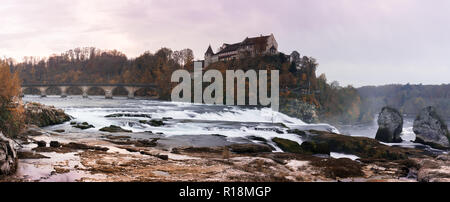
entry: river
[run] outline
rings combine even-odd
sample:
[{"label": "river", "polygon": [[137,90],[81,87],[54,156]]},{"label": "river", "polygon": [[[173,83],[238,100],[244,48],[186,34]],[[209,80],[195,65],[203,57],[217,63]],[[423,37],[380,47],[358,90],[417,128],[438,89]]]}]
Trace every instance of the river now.
[{"label": "river", "polygon": [[[275,148],[280,151],[270,140],[275,137],[280,137],[301,143],[302,141],[297,135],[288,133],[288,128],[323,130],[354,136],[360,136],[374,138],[377,130],[377,125],[375,121],[368,124],[346,125],[334,127],[328,124],[307,124],[300,120],[272,110],[268,108],[246,108],[234,106],[212,105],[168,102],[153,100],[117,98],[105,100],[103,96],[92,96],[88,98],[83,98],[79,96],[71,96],[64,98],[57,96],[44,97],[27,95],[22,99],[26,102],[37,102],[63,109],[78,122],[87,122],[96,128],[83,130],[71,127],[69,122],[56,126],[46,127],[50,130],[64,129],[66,134],[78,133],[97,134],[99,129],[106,126],[115,125],[139,133],[152,131],[151,132],[168,138],[177,136],[185,140],[181,145],[186,144],[192,146],[211,146],[225,144],[215,137],[225,137],[227,142],[235,143],[248,142],[260,142],[261,138],[265,139]],[[413,146],[419,145],[412,142],[415,138],[412,128],[413,119],[405,118],[402,136],[404,142],[390,145]],[[164,126],[156,127],[140,123],[139,120],[160,119],[166,118]],[[105,117],[109,115],[118,113],[125,114],[145,114],[152,118],[132,117]]]}]

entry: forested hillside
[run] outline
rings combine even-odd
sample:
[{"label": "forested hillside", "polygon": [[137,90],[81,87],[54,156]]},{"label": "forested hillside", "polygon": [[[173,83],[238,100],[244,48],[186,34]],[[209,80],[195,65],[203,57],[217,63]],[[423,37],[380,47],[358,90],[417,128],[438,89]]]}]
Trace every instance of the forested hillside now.
[{"label": "forested hillside", "polygon": [[[356,89],[352,86],[342,87],[336,82],[328,82],[324,73],[317,78],[315,73],[319,65],[313,57],[303,57],[300,63],[296,64],[290,62],[287,55],[281,54],[270,56],[260,56],[211,64],[204,70],[217,69],[223,73],[227,70],[234,70],[238,69],[247,70],[253,69],[258,70],[280,70],[280,94],[282,103],[289,103],[288,108],[298,107],[298,103],[306,103],[314,107],[320,120],[324,122],[347,123],[372,121],[374,117],[384,105],[388,105],[399,109],[402,113],[414,115],[425,106],[432,105],[436,107],[446,116],[450,116],[450,85],[429,86],[425,85],[403,85],[369,86]],[[194,56],[192,50],[188,49],[173,51],[167,48],[161,48],[154,53],[146,52],[136,58],[129,58],[124,54],[116,50],[104,51],[94,48],[77,48],[58,55],[53,55],[47,58],[26,57],[22,63],[16,63],[10,59],[3,60],[9,65],[11,70],[18,73],[23,83],[137,83],[141,84],[154,83],[160,86],[157,93],[161,99],[168,100],[172,89],[177,83],[170,83],[171,73],[178,69],[186,69],[192,72]],[[150,95],[155,92],[139,91],[141,96]],[[284,113],[289,113],[292,109],[284,109]],[[291,116],[298,116],[294,112]]]}]

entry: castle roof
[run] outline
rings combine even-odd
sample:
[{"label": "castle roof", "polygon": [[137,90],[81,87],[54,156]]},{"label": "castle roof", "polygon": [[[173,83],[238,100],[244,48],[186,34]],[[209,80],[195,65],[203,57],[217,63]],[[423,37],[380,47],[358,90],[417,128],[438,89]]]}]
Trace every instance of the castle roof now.
[{"label": "castle roof", "polygon": [[[243,46],[248,45],[255,45],[263,47],[264,45],[268,43],[268,39],[273,35],[269,35],[265,36],[262,35],[258,37],[254,37],[248,38],[250,37],[245,38],[242,42],[232,44],[228,44],[224,43],[222,47],[223,47],[220,51],[215,54],[218,54],[230,52],[236,51]],[[208,54],[214,55],[213,51],[212,50],[210,45],[206,53],[204,54]]]},{"label": "castle roof", "polygon": [[267,41],[270,36],[261,36],[259,37],[255,37],[249,38],[247,37],[242,43],[242,45],[247,45],[262,44],[267,43]]},{"label": "castle roof", "polygon": [[217,53],[217,54],[229,52],[235,51],[239,49],[241,47],[242,43],[237,43],[233,44],[224,44],[225,47]]},{"label": "castle roof", "polygon": [[211,46],[210,44],[205,54],[215,55],[214,54],[214,53],[211,47]]}]

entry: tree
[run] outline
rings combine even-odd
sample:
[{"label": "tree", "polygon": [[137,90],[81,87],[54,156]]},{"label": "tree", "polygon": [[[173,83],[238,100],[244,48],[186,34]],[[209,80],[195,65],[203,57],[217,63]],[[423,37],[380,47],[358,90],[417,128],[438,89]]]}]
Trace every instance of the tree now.
[{"label": "tree", "polygon": [[0,82],[0,130],[4,133],[9,136],[15,136],[20,130],[23,125],[23,107],[19,105],[20,83],[18,73],[11,73],[10,68],[8,65],[0,61],[0,80],[3,82]]}]

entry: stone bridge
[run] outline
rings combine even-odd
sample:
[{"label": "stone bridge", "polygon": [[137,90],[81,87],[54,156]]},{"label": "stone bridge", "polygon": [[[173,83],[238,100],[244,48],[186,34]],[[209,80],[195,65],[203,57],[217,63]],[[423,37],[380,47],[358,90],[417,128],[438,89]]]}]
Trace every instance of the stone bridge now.
[{"label": "stone bridge", "polygon": [[91,88],[96,87],[102,89],[105,93],[105,99],[113,99],[113,92],[115,88],[122,87],[128,92],[128,99],[135,99],[135,92],[142,88],[148,88],[155,89],[158,87],[154,84],[22,84],[21,92],[23,97],[25,89],[31,88],[38,89],[42,98],[47,96],[47,91],[50,87],[54,87],[59,88],[61,93],[61,97],[67,97],[67,89],[72,87],[76,87],[81,89],[83,98],[88,98],[88,92]]}]

